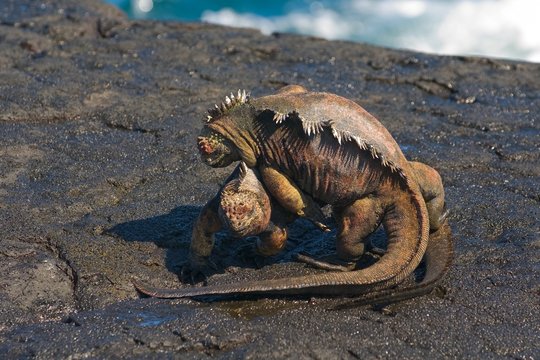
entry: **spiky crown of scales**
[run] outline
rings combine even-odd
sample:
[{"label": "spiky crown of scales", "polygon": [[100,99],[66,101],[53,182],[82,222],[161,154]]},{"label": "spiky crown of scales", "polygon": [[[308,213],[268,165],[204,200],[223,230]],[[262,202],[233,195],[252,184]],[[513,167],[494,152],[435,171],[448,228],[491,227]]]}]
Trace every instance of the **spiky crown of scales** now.
[{"label": "spiky crown of scales", "polygon": [[250,100],[250,94],[244,90],[239,89],[237,95],[232,94],[231,92],[230,96],[226,96],[223,102],[219,105],[215,103],[214,108],[208,109],[208,114],[205,122],[211,122],[218,117],[224,114],[235,106],[246,103]]}]

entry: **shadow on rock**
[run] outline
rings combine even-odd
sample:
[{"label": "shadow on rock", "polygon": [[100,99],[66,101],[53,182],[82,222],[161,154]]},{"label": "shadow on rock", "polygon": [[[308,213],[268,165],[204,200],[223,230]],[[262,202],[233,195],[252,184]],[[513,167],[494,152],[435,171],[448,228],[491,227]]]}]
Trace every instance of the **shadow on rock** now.
[{"label": "shadow on rock", "polygon": [[148,218],[130,221],[118,224],[106,231],[107,234],[121,239],[128,242],[154,242],[158,247],[167,249],[166,254],[165,265],[168,270],[174,273],[179,274],[182,265],[188,258],[191,236],[193,225],[201,209],[201,206],[183,205],[170,211],[169,213]]},{"label": "shadow on rock", "polygon": [[[200,206],[183,205],[173,209],[169,213],[148,218],[130,221],[118,224],[109,229],[105,233],[128,242],[154,242],[158,247],[166,249],[165,264],[167,270],[180,276],[182,267],[188,259],[192,232],[194,224],[201,210]],[[217,273],[223,273],[225,267],[234,266],[249,268],[261,267],[260,262],[267,264],[276,260],[272,257],[263,261],[253,261],[255,237],[240,239],[231,236],[228,231],[221,231],[215,234],[215,245],[211,259],[218,265],[218,269],[208,269],[206,275],[210,276]]]}]

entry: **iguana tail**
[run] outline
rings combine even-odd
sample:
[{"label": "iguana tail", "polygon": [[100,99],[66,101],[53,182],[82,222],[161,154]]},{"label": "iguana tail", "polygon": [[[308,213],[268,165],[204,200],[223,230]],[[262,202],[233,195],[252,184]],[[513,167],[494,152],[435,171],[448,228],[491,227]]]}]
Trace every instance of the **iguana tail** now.
[{"label": "iguana tail", "polygon": [[420,262],[426,250],[429,236],[429,219],[424,201],[418,189],[408,187],[396,195],[383,220],[388,237],[388,246],[387,253],[376,263],[365,269],[347,272],[331,272],[284,279],[273,279],[240,283],[178,289],[155,289],[135,282],[134,286],[142,293],[153,297],[164,298],[179,298],[212,295],[228,295],[251,294],[274,295],[287,294],[334,295],[358,295],[373,291],[384,290],[401,282],[414,271]]},{"label": "iguana tail", "polygon": [[346,302],[335,307],[334,310],[369,305],[385,305],[409,299],[427,294],[431,292],[448,271],[453,261],[454,247],[454,243],[449,225],[446,221],[437,231],[431,234],[426,252],[424,256],[425,268],[425,274],[423,278],[419,283],[403,287],[396,287],[379,291],[371,292],[351,301]]}]

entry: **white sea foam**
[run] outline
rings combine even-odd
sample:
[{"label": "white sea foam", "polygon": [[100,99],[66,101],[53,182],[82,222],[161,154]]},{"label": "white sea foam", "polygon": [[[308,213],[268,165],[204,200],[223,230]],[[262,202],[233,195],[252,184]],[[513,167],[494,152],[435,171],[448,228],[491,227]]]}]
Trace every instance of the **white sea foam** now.
[{"label": "white sea foam", "polygon": [[448,0],[444,1],[422,0],[340,0],[338,1],[313,1],[306,11],[293,10],[281,16],[264,17],[251,13],[239,13],[229,8],[224,8],[218,11],[205,11],[202,16],[203,21],[233,26],[258,28],[264,33],[269,34],[273,32],[294,32],[313,35],[331,39],[341,39],[367,42],[387,46],[444,54],[464,54],[523,59],[540,63],[540,0]]}]

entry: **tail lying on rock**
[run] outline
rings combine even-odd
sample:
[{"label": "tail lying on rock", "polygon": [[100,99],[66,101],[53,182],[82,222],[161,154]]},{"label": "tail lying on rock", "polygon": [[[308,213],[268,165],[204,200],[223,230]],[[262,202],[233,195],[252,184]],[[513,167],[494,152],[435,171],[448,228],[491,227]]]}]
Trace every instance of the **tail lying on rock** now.
[{"label": "tail lying on rock", "polygon": [[[409,260],[411,256],[423,256],[424,250],[417,244],[417,251],[411,251],[412,246],[407,242],[427,242],[426,226],[420,221],[414,235],[410,232],[406,234],[396,230],[389,237],[390,246],[386,255],[377,263],[365,269],[348,272],[331,272],[284,279],[276,279],[246,282],[241,283],[172,289],[153,288],[137,282],[133,283],[138,291],[146,295],[159,298],[179,298],[205,296],[231,296],[243,294],[264,295],[332,295],[337,296],[358,295],[362,296],[358,304],[362,301],[366,304],[397,301],[416,296],[429,292],[448,268],[451,262],[452,252],[452,243],[449,229],[446,225],[438,231],[433,243],[428,246],[425,259],[427,268],[427,273],[422,282],[409,288],[393,288],[415,269],[419,262]],[[403,267],[398,272],[393,265],[397,258],[409,259],[402,262]],[[409,239],[400,238],[401,234]],[[403,249],[410,249],[402,254]],[[392,223],[390,219],[388,225]]]},{"label": "tail lying on rock", "polygon": [[450,228],[446,221],[437,231],[431,234],[427,250],[424,256],[424,260],[426,271],[424,277],[419,283],[404,287],[397,287],[366,294],[357,299],[352,300],[339,305],[334,308],[335,310],[368,305],[385,305],[429,294],[437,285],[447,272],[452,264],[454,251],[454,243]]},{"label": "tail lying on rock", "polygon": [[[397,287],[369,292],[369,287],[365,288],[366,292],[357,299],[338,305],[335,309],[340,309],[367,305],[392,303],[427,294],[431,292],[448,270],[452,262],[453,256],[453,241],[450,228],[446,222],[439,230],[431,235],[429,244],[424,257],[426,269],[426,274],[420,283],[407,287]],[[154,288],[136,281],[132,282],[139,292],[148,296],[159,298],[176,298],[218,295],[257,294],[261,295],[312,294],[316,289],[318,294],[339,295],[339,291],[335,284],[326,289],[321,287],[315,288],[283,288],[283,279],[271,280],[243,283],[233,288],[229,285],[217,285],[205,287],[193,287],[182,289],[172,289]]]}]

